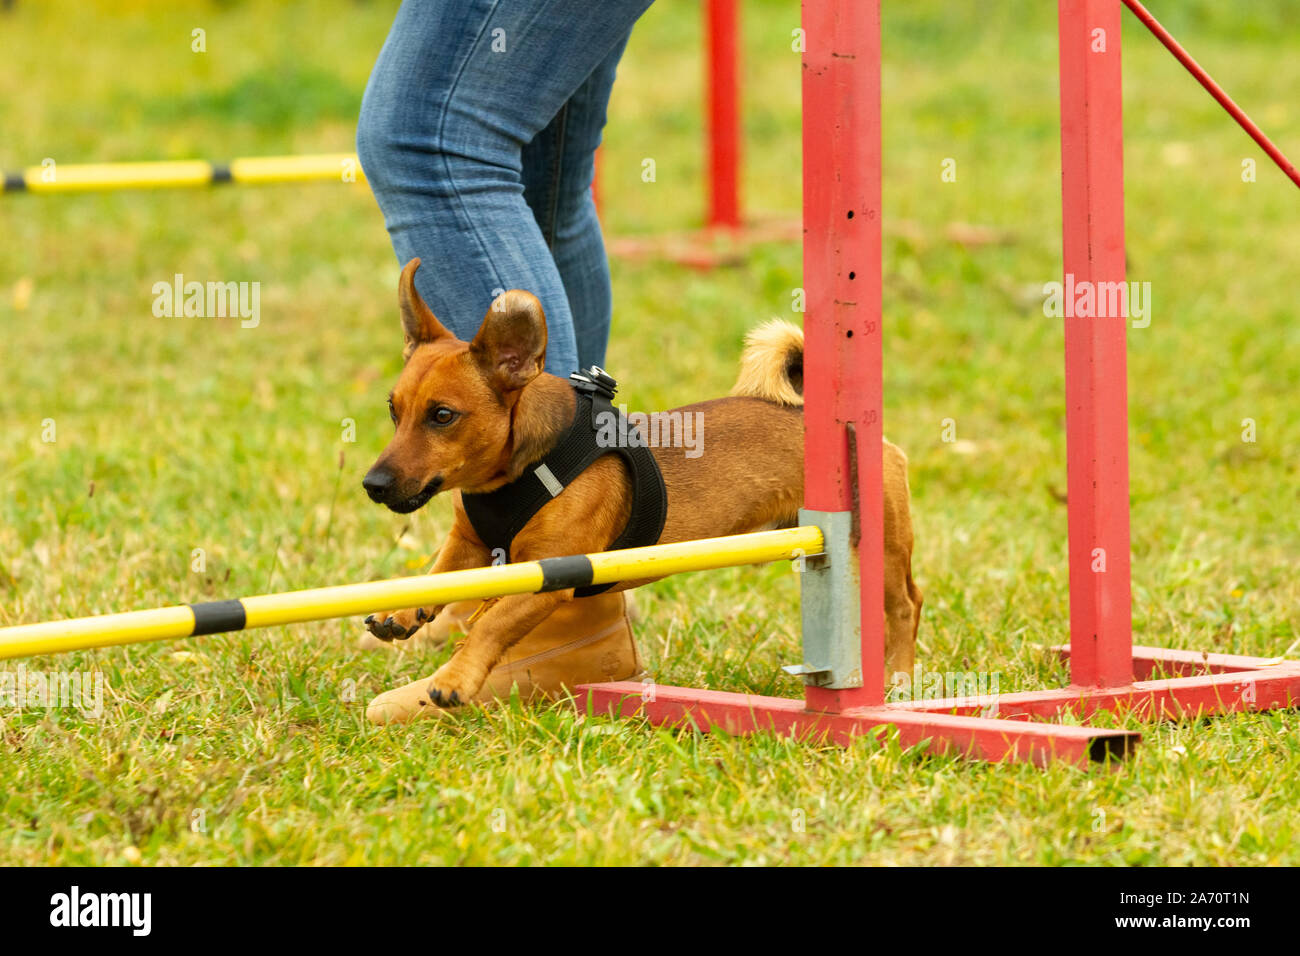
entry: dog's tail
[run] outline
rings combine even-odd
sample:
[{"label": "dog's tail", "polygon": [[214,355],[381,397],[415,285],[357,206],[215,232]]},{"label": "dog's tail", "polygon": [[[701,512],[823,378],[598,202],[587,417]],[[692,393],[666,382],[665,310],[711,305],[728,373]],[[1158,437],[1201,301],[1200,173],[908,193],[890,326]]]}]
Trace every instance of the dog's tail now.
[{"label": "dog's tail", "polygon": [[738,379],[731,392],[733,396],[754,397],[788,406],[802,406],[804,335],[799,327],[785,320],[773,319],[750,331],[747,336]]}]

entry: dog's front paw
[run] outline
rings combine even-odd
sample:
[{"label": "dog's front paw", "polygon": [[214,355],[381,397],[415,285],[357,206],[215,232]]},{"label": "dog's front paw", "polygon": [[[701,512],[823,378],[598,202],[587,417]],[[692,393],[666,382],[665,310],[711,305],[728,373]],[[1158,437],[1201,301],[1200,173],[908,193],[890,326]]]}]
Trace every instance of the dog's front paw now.
[{"label": "dog's front paw", "polygon": [[429,680],[426,690],[431,701],[439,707],[448,708],[461,706],[469,702],[483,685],[486,675],[471,675],[466,668],[453,659],[439,668]]},{"label": "dog's front paw", "polygon": [[369,632],[382,641],[404,640],[409,638],[434,617],[437,609],[431,608],[414,608],[391,612],[383,612],[366,616],[365,623]]}]

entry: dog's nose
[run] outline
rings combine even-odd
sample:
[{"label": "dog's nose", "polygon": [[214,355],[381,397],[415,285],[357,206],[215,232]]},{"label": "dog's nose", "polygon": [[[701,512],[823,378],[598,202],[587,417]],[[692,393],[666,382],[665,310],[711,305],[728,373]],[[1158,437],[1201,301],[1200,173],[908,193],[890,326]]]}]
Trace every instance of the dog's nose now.
[{"label": "dog's nose", "polygon": [[394,477],[393,473],[384,468],[374,467],[363,478],[363,487],[371,500],[377,503],[382,503],[385,499],[394,482]]}]

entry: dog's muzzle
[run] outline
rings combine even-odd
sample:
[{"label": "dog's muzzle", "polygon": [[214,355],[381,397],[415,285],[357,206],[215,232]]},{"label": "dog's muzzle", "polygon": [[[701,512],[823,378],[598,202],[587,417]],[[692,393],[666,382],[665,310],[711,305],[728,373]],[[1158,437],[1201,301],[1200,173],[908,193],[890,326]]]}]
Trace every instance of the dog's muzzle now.
[{"label": "dog's muzzle", "polygon": [[439,491],[443,483],[443,478],[438,476],[431,480],[416,495],[403,499],[393,500],[392,496],[397,482],[395,476],[385,468],[372,468],[363,479],[363,487],[372,501],[384,505],[396,513],[407,514],[419,509]]}]

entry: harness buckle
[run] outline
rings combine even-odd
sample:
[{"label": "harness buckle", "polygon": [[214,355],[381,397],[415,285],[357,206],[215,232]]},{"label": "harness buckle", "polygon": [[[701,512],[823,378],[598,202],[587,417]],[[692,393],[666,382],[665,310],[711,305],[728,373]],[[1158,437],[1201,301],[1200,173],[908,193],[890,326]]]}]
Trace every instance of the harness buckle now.
[{"label": "harness buckle", "polygon": [[603,369],[593,364],[587,370],[571,372],[570,379],[573,389],[591,395],[598,395],[608,401],[612,401],[617,390],[617,381]]}]

